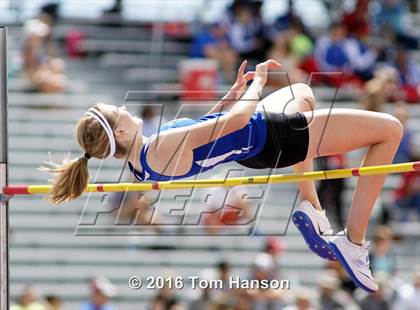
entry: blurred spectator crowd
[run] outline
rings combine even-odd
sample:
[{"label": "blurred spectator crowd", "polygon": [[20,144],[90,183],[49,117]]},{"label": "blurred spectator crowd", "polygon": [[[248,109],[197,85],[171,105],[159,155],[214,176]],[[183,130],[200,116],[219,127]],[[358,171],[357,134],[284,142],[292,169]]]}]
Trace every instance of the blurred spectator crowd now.
[{"label": "blurred spectator crowd", "polygon": [[[266,309],[301,310],[318,309],[353,309],[370,310],[374,309],[387,310],[417,310],[420,296],[420,265],[414,266],[411,281],[403,281],[396,276],[393,269],[394,263],[392,252],[393,235],[389,228],[380,225],[375,232],[374,249],[371,255],[371,262],[379,287],[379,291],[372,294],[367,294],[357,289],[339,263],[333,262],[326,265],[324,270],[317,278],[318,287],[314,289],[299,285],[287,283],[279,288],[238,288],[229,286],[229,277],[237,277],[229,262],[223,260],[219,262],[212,268],[204,269],[197,275],[199,279],[211,284],[221,280],[222,285],[197,286],[196,288],[184,287],[189,293],[180,297],[178,289],[165,283],[151,298],[147,309],[154,310],[243,310]],[[279,259],[283,252],[282,246],[279,239],[268,238],[266,249],[256,255],[248,273],[239,278],[259,282],[276,280],[283,281],[289,281],[281,278]],[[90,298],[77,309],[84,310],[114,310],[119,309],[112,305],[112,299],[118,295],[117,287],[106,278],[100,277],[90,281]],[[11,307],[11,310],[62,310],[66,308],[62,300],[56,295],[48,295],[40,299],[33,287],[25,287],[16,301]],[[167,279],[177,277],[176,271],[167,270],[162,273],[162,278]]]},{"label": "blurred spectator crowd", "polygon": [[[401,100],[414,103],[420,100],[420,67],[411,53],[419,47],[420,33],[409,27],[410,13],[407,1],[386,0],[380,1],[356,0],[353,5],[345,5],[349,1],[342,1],[327,31],[318,32],[306,26],[294,9],[293,1],[289,1],[289,10],[279,17],[271,24],[266,24],[262,18],[261,9],[264,1],[235,0],[219,21],[208,25],[195,37],[191,51],[191,56],[212,58],[218,61],[227,82],[232,81],[235,67],[243,58],[258,62],[271,57],[284,65],[282,71],[277,74],[272,74],[268,85],[279,87],[296,82],[306,82],[310,81],[311,85],[322,84],[349,89],[350,93],[360,98],[368,109],[380,109],[374,97],[379,93],[392,101]],[[254,62],[249,61],[250,69]]]},{"label": "blurred spectator crowd", "polygon": [[52,32],[55,21],[57,17],[57,5],[51,4],[43,7],[37,17],[27,20],[23,28],[23,34],[24,36],[22,54],[23,70],[26,77],[30,84],[30,90],[51,93],[59,92],[63,91],[66,85],[65,66],[65,62],[56,57],[57,52],[54,44],[52,40]]},{"label": "blurred spectator crowd", "polygon": [[[110,305],[110,299],[117,294],[117,289],[115,285],[110,282],[106,277],[100,277],[92,279],[89,285],[90,293],[90,299],[80,306],[79,310],[112,310],[115,308]],[[42,298],[41,299],[33,287],[28,286],[23,288],[23,289],[15,304],[11,304],[11,310],[60,310],[67,309],[59,296],[55,295],[47,295]]]}]

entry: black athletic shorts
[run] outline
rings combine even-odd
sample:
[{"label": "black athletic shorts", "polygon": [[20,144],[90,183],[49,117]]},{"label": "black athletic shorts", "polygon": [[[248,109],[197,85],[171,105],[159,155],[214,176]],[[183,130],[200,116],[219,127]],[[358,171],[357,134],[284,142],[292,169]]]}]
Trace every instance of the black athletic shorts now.
[{"label": "black athletic shorts", "polygon": [[309,142],[309,135],[308,124],[306,118],[303,113],[297,112],[294,114],[285,114],[281,113],[265,112],[265,116],[267,125],[267,138],[264,146],[260,153],[253,157],[237,161],[240,164],[246,167],[257,169],[274,168],[280,168],[290,166],[306,159]]}]

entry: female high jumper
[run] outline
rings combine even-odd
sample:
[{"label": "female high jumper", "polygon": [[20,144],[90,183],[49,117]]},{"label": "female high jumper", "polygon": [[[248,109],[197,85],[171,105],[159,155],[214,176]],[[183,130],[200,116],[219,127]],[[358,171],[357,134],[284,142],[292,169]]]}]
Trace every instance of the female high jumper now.
[{"label": "female high jumper", "polygon": [[[112,157],[128,161],[129,169],[139,181],[162,181],[189,177],[206,171],[222,163],[235,161],[244,166],[257,169],[292,166],[295,173],[313,171],[313,158],[344,153],[362,148],[368,147],[361,166],[383,165],[391,163],[401,140],[403,129],[401,123],[389,114],[352,109],[315,109],[316,101],[311,89],[305,84],[300,83],[278,90],[260,101],[260,96],[267,79],[267,71],[281,67],[275,60],[269,60],[256,66],[255,72],[244,73],[246,61],[239,67],[237,80],[227,95],[204,116],[196,120],[185,118],[174,120],[162,126],[158,133],[148,137],[142,136],[142,120],[131,115],[125,108],[100,103],[90,108],[77,124],[77,139],[86,155],[46,169],[56,175],[49,199],[55,204],[77,198],[82,194],[88,183],[88,160],[92,157],[100,159]],[[371,211],[385,181],[386,175],[359,176],[354,192],[346,230],[334,235],[325,213],[321,207],[313,181],[300,182],[298,186],[301,201],[294,211],[292,217],[310,249],[321,257],[330,260],[339,260],[355,283],[368,292],[377,291],[378,287],[371,275],[368,256],[369,242],[365,240],[366,232]],[[253,80],[244,95],[247,82]]]}]

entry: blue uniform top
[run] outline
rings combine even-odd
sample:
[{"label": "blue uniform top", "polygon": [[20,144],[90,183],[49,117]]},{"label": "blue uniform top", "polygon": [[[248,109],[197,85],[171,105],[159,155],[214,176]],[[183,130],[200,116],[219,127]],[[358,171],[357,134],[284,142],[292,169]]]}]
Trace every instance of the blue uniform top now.
[{"label": "blue uniform top", "polygon": [[[265,144],[267,136],[267,127],[264,114],[257,111],[252,116],[247,125],[240,129],[194,149],[193,150],[193,160],[191,168],[186,174],[178,176],[172,176],[162,175],[152,170],[146,161],[146,157],[150,140],[155,134],[145,141],[140,154],[140,162],[144,171],[140,172],[134,168],[130,161],[128,164],[130,170],[139,181],[165,181],[190,177],[206,171],[221,163],[246,159],[257,155],[263,148]],[[172,128],[185,127],[210,120],[222,116],[225,112],[219,112],[206,115],[196,120],[185,118],[173,120],[161,126],[160,131],[170,130]]]}]

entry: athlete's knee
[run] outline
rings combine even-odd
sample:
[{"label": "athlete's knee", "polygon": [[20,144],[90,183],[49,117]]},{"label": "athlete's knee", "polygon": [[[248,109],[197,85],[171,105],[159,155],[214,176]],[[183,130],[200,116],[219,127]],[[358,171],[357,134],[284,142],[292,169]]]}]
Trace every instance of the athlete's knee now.
[{"label": "athlete's knee", "polygon": [[403,136],[404,130],[404,129],[403,125],[400,120],[399,121],[396,117],[392,116],[392,120],[394,129],[393,130],[396,138],[399,144]]},{"label": "athlete's knee", "polygon": [[308,110],[314,110],[316,106],[316,102],[315,97],[311,88],[307,84],[303,83],[297,83],[292,85],[293,94],[295,98],[295,99],[302,103],[306,106]]},{"label": "athlete's knee", "polygon": [[389,114],[383,113],[385,118],[386,118],[387,124],[387,135],[388,139],[392,139],[394,141],[398,143],[401,141],[403,135],[404,129],[404,128],[400,120],[396,118],[396,117]]}]

